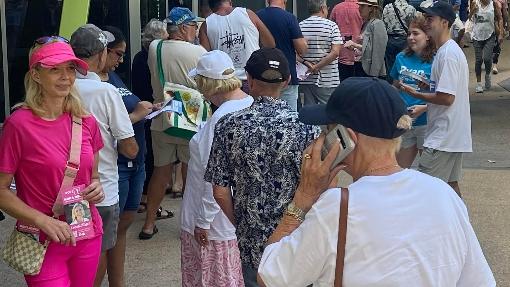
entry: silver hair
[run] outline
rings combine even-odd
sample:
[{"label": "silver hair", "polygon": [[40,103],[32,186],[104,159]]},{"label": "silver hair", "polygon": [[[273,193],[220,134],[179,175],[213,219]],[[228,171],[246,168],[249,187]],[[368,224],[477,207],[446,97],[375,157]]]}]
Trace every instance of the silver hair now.
[{"label": "silver hair", "polygon": [[308,0],[308,10],[310,14],[314,14],[319,12],[321,11],[321,7],[326,6],[327,6],[327,4],[326,0]]},{"label": "silver hair", "polygon": [[177,33],[179,33],[179,26],[183,25],[182,24],[180,25],[167,25],[167,31],[170,36],[172,36],[176,34]]},{"label": "silver hair", "polygon": [[148,50],[150,43],[154,40],[158,39],[162,39],[165,35],[167,31],[167,27],[166,23],[163,22],[156,19],[151,19],[146,25],[143,32],[142,37],[142,44],[144,48],[144,49]]}]

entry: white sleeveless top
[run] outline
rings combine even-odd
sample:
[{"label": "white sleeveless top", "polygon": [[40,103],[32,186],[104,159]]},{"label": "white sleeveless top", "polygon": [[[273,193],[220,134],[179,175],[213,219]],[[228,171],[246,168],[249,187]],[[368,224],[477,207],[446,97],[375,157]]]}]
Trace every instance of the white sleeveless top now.
[{"label": "white sleeveless top", "polygon": [[237,7],[228,15],[222,16],[214,13],[206,18],[207,28],[207,34],[212,50],[220,50],[228,54],[231,58],[234,64],[236,71],[236,76],[243,81],[247,79],[244,68],[247,61],[253,52],[259,49],[259,33],[257,28],[249,18],[246,8],[241,8]]},{"label": "white sleeveless top", "polygon": [[495,31],[495,24],[494,20],[495,14],[493,1],[491,1],[486,7],[482,7],[481,3],[477,0],[476,5],[478,6],[478,10],[473,17],[473,29],[472,36],[473,40],[480,41],[488,40]]}]

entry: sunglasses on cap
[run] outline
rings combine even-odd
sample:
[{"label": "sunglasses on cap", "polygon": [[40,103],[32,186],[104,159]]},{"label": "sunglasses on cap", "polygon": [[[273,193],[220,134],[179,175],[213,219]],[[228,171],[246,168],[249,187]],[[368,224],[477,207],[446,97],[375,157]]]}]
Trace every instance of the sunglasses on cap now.
[{"label": "sunglasses on cap", "polygon": [[42,45],[50,43],[58,42],[62,42],[69,43],[69,42],[66,38],[59,36],[44,36],[39,38],[34,41],[34,45],[37,44]]}]

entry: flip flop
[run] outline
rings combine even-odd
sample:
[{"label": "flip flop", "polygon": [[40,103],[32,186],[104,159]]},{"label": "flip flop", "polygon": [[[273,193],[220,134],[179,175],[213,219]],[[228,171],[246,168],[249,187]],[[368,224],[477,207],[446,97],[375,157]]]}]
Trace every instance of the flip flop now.
[{"label": "flip flop", "polygon": [[140,202],[139,205],[139,209],[138,207],[137,213],[142,213],[146,212],[147,208],[147,203],[145,202]]},{"label": "flip flop", "polygon": [[153,232],[151,233],[147,233],[142,230],[139,234],[139,239],[142,240],[148,240],[152,238],[157,232],[158,234],[158,230],[156,226],[153,227]]},{"label": "flip flop", "polygon": [[[174,213],[173,212],[169,210],[165,210],[161,207],[157,210],[156,215],[156,220],[160,220],[165,219],[172,218],[174,217]],[[165,212],[166,212],[166,215],[162,213]]]},{"label": "flip flop", "polygon": [[183,192],[181,191],[173,191],[169,193],[170,197],[174,199],[178,198],[182,198],[183,196]]}]

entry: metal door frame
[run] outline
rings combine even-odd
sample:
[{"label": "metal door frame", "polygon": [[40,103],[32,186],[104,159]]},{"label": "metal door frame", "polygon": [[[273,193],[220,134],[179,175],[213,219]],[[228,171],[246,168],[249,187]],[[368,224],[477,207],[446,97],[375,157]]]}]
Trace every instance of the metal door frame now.
[{"label": "metal door frame", "polygon": [[10,107],[9,88],[9,84],[8,79],[9,75],[8,66],[7,50],[6,31],[6,24],[5,1],[1,0],[0,3],[0,32],[2,44],[2,51],[3,75],[4,90],[5,102],[4,106],[6,118],[10,113]]},{"label": "metal door frame", "polygon": [[128,8],[129,14],[129,34],[130,56],[131,60],[130,63],[132,63],[135,55],[141,50],[141,33],[143,27],[141,27],[141,19],[140,4],[141,6],[140,0],[129,0]]}]

